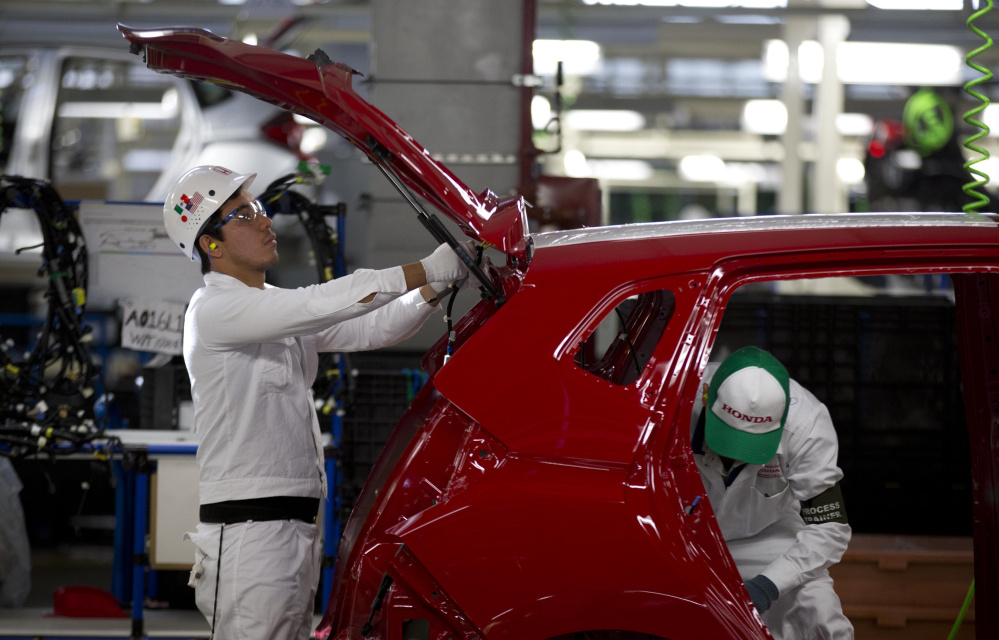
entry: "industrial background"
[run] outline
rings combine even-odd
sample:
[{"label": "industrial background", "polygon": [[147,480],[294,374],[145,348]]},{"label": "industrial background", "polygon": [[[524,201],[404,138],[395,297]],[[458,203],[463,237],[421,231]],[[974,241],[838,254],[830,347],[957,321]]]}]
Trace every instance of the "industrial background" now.
[{"label": "industrial background", "polygon": [[[115,28],[118,23],[140,28],[188,26],[304,56],[318,49],[358,71],[354,87],[474,189],[526,195],[533,231],[651,221],[781,214],[960,210],[967,154],[957,144],[975,130],[960,117],[978,104],[961,87],[980,74],[967,66],[964,57],[984,42],[966,26],[971,0],[619,0],[32,0],[0,3],[0,173],[48,180],[66,201],[162,202],[168,185],[187,167],[208,161],[275,179],[306,159],[330,166],[330,175],[307,195],[336,211],[343,272],[408,263],[436,246],[406,204],[359,151],[333,134],[258,101],[148,72]],[[749,291],[729,308],[718,347],[760,340],[829,406],[840,435],[843,485],[856,533],[896,535],[895,548],[954,563],[936,568],[939,581],[960,584],[971,571],[968,451],[952,442],[964,427],[951,304],[945,282],[872,281],[855,288]],[[89,585],[122,596],[131,588],[115,566],[124,496],[105,462],[41,457],[15,461],[31,549],[32,587],[25,610],[53,609],[53,591],[64,585]],[[446,332],[436,319],[399,348],[344,358],[338,446],[331,453],[342,474],[336,520],[342,524],[385,440],[421,383],[420,355]],[[183,431],[190,393],[182,360],[121,346],[122,310],[110,283],[89,305],[107,386],[116,396],[107,409],[117,428]],[[37,252],[19,250],[41,242],[34,216],[7,210],[0,221],[0,336],[12,345],[27,343],[45,305]],[[283,262],[268,277],[280,287],[315,283],[315,256],[304,228],[292,216],[277,221]],[[184,570],[165,568],[149,584],[148,609],[193,610]],[[917,437],[900,437],[885,406],[903,407],[922,416]],[[888,616],[862,638],[924,638]],[[925,88],[944,106],[922,114],[903,114],[914,93]],[[35,634],[14,633],[16,614],[0,609],[0,637]],[[897,465],[876,452],[884,445],[904,448]],[[977,25],[989,34],[999,33],[999,18],[988,14]],[[989,49],[976,60],[993,69],[999,55]],[[999,151],[995,137],[979,141],[986,150]],[[999,165],[988,159],[978,167],[993,174]],[[978,117],[999,124],[991,106]],[[980,89],[988,98],[999,94],[988,82]],[[902,124],[925,138],[904,137]]]}]

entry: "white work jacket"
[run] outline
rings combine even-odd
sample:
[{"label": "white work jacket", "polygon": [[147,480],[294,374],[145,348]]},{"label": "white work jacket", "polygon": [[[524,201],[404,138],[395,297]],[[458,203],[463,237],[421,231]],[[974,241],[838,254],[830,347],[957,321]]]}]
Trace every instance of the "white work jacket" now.
[{"label": "white work jacket", "polygon": [[[407,293],[402,267],[375,271],[359,269],[352,275],[300,289],[253,288],[221,272],[205,274],[205,286],[194,293],[185,316],[183,350],[192,388],[195,430],[199,440],[200,498],[201,504],[275,496],[325,497],[326,487],[321,439],[311,388],[318,370],[318,352],[367,350],[392,345],[413,335],[436,309],[424,304],[418,289]],[[373,293],[378,293],[372,303],[357,302]]]},{"label": "white work jacket", "polygon": [[[692,441],[696,462],[721,531],[738,566],[750,556],[753,568],[745,578],[761,573],[772,580],[782,594],[819,575],[842,558],[851,537],[850,525],[837,522],[805,524],[800,514],[800,503],[817,496],[837,483],[844,476],[837,464],[838,440],[827,408],[811,393],[792,379],[790,383],[790,403],[787,419],[776,455],[764,465],[745,464],[727,487],[724,466],[719,456],[708,448],[701,435],[695,431]],[[718,365],[711,363],[704,378],[709,381]]]}]

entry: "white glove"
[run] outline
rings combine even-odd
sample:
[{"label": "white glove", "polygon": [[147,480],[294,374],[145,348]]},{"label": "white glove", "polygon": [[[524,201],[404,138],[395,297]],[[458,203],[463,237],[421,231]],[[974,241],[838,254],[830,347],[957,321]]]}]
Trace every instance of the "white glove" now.
[{"label": "white glove", "polygon": [[[483,284],[470,271],[465,278],[457,283],[458,292],[461,292],[471,288],[476,289],[480,288]],[[439,294],[443,292],[448,292],[452,283],[441,281],[430,283],[431,287]],[[484,256],[480,266],[484,273],[488,275],[492,267],[490,259]]]},{"label": "white glove", "polygon": [[[433,290],[438,294],[449,291],[451,287],[452,282],[442,281],[436,281],[438,282],[429,283]],[[465,280],[467,283],[468,277],[467,275]]]},{"label": "white glove", "polygon": [[[426,271],[426,281],[433,285],[441,283],[445,285],[464,279],[467,275],[468,269],[451,247],[445,243],[441,245],[429,256],[420,261]],[[467,240],[459,243],[473,259],[475,255],[474,241]]]}]

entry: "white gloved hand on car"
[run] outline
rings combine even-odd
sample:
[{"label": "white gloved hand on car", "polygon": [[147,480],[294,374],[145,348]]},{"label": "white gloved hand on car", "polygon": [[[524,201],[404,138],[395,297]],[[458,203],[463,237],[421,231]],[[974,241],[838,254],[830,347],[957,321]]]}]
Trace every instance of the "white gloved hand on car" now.
[{"label": "white gloved hand on car", "polygon": [[[475,276],[470,271],[464,279],[455,284],[459,292],[465,291],[467,289],[477,289],[482,287],[482,282]],[[453,283],[443,282],[430,283],[432,287],[440,299],[447,296],[450,291]],[[483,257],[480,267],[488,276],[492,268],[491,260],[487,257]]]},{"label": "white gloved hand on car", "polygon": [[[426,271],[426,281],[439,291],[447,287],[450,283],[463,280],[469,274],[466,266],[451,247],[445,243],[441,245],[429,256],[420,261]],[[459,243],[468,254],[474,258],[475,254],[475,244],[473,240],[467,240]]]}]

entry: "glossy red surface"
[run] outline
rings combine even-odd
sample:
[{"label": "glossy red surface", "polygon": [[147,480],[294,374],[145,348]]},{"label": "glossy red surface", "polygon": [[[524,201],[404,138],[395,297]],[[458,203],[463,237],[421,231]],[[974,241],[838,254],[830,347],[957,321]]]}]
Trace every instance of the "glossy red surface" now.
[{"label": "glossy red surface", "polygon": [[[999,303],[999,227],[996,216],[899,215],[770,217],[593,229],[538,236],[529,267],[525,237],[500,245],[516,258],[491,274],[507,294],[504,306],[482,301],[457,323],[457,352],[443,365],[444,342],[437,343],[423,360],[430,377],[396,428],[359,497],[340,544],[333,597],[315,636],[354,640],[370,624],[368,639],[401,640],[405,635],[432,638],[544,639],[587,630],[622,630],[671,639],[765,639],[770,637],[752,606],[720,534],[693,460],[689,439],[691,406],[727,301],[737,287],[754,282],[786,278],[947,272],[954,279],[962,353],[962,380],[974,457],[978,638],[996,638],[999,618],[999,526],[995,498],[999,483],[999,352],[996,344]],[[326,124],[357,144],[372,130],[416,189],[478,233],[485,230],[480,197],[473,202],[390,121],[348,91],[349,70],[328,64],[321,75],[287,56],[214,39],[199,31],[159,36],[122,30],[134,42],[146,45],[151,67],[179,74],[235,82],[252,93],[308,113],[324,113]],[[672,293],[674,304],[664,332],[634,383],[617,385],[576,365],[578,352],[602,318],[628,297],[661,289]]]},{"label": "glossy red surface", "polygon": [[976,633],[978,638],[999,638],[999,614],[996,606],[999,587],[999,512],[996,508],[999,486],[999,440],[996,433],[999,428],[999,275],[994,273],[954,277],[958,300],[958,335],[961,342],[960,358],[972,457],[973,494],[976,609],[988,607],[986,615],[976,617]]},{"label": "glossy red surface", "polygon": [[[462,624],[445,622],[424,589],[396,586],[400,608],[457,637],[544,638],[585,629],[623,629],[671,638],[767,638],[746,600],[706,501],[690,514],[684,512],[703,491],[689,448],[688,420],[702,366],[728,296],[735,287],[760,278],[940,271],[959,273],[999,271],[997,226],[903,227],[850,226],[693,234],[539,248],[521,284],[500,310],[483,303],[460,322],[457,355],[439,368],[439,349],[427,356],[434,389],[414,403],[413,425],[399,427],[413,437],[400,455],[380,461],[376,474],[390,467],[385,484],[371,483],[366,492],[379,490],[375,510],[353,516],[364,521],[365,535],[343,548],[348,569],[371,573],[361,602],[349,603],[359,589],[346,586],[324,623],[332,629],[360,629],[381,573],[395,571],[384,547],[405,548],[421,575],[433,576],[432,591],[460,608]],[[573,349],[605,312],[626,296],[649,289],[669,289],[675,293],[676,310],[655,352],[638,381],[622,388],[577,368]],[[393,638],[392,614],[386,614],[378,637]],[[981,466],[995,465],[996,453],[989,447]],[[993,508],[982,504],[979,508],[995,519]]]}]

